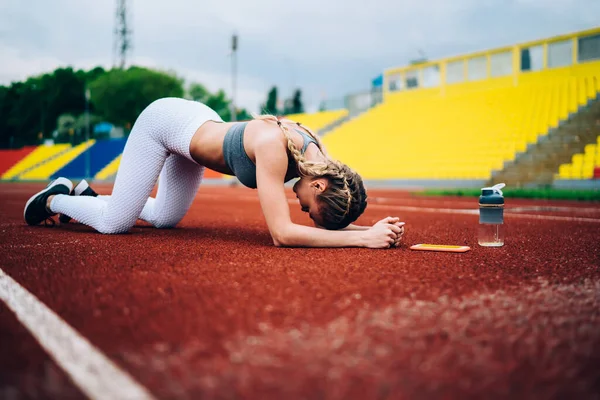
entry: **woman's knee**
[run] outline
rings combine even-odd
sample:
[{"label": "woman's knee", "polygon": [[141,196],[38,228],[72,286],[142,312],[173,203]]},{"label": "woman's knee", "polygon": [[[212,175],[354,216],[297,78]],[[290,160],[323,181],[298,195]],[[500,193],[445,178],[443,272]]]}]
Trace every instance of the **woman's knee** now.
[{"label": "woman's knee", "polygon": [[158,219],[153,222],[153,224],[156,228],[163,229],[168,229],[173,228],[180,222],[181,218],[168,218],[164,219]]},{"label": "woman's knee", "polygon": [[105,234],[121,234],[126,233],[130,230],[131,226],[124,225],[120,224],[104,224],[96,228],[96,230],[100,233]]}]

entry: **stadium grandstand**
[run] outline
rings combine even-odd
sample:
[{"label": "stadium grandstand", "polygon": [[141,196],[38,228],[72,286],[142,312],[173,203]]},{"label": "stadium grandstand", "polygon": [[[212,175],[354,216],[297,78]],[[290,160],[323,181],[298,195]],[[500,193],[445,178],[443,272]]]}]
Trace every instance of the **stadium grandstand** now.
[{"label": "stadium grandstand", "polygon": [[[514,186],[565,184],[576,182],[597,186],[600,173],[600,27],[589,30],[458,56],[389,69],[383,72],[382,100],[360,113],[349,113],[346,108],[286,116],[302,123],[322,135],[330,154],[350,165],[369,181],[395,185],[476,187],[488,183],[502,181]],[[55,144],[25,147],[19,150],[1,150],[0,172],[1,180],[45,180],[60,176],[111,181],[116,173],[126,139],[92,140],[77,145]],[[225,176],[208,170],[205,177],[221,179]]]},{"label": "stadium grandstand", "polygon": [[[332,130],[323,139],[332,155],[350,164],[368,180],[385,180],[422,185],[435,184],[465,186],[478,186],[487,182],[500,180],[512,185],[549,184],[555,179],[589,179],[598,174],[597,137],[600,133],[598,99],[600,88],[600,29],[596,29],[455,57],[387,70],[384,75],[384,101],[367,112]],[[560,166],[572,158],[571,164]],[[584,154],[576,154],[585,147]]]}]

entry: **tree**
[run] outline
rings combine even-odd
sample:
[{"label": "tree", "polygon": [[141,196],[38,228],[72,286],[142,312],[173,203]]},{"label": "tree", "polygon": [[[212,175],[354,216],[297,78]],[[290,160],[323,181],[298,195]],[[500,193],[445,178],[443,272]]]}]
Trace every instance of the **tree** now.
[{"label": "tree", "polygon": [[273,86],[268,93],[267,100],[265,104],[260,108],[262,108],[264,113],[274,115],[278,115],[277,105],[278,95],[277,86]]},{"label": "tree", "polygon": [[294,93],[293,97],[289,98],[284,101],[284,108],[283,113],[284,115],[295,114],[299,114],[304,112],[304,109],[301,97],[301,90],[297,89]]},{"label": "tree", "polygon": [[303,104],[301,97],[302,94],[300,89],[297,89],[294,94],[292,101],[292,113],[297,114],[304,113],[304,109]]},{"label": "tree", "polygon": [[171,74],[139,67],[131,67],[127,70],[115,69],[99,76],[89,84],[91,95],[91,102],[99,115],[116,125],[123,125],[127,128],[131,127],[138,116],[151,102],[163,97],[184,97],[183,80]]},{"label": "tree", "polygon": [[209,96],[205,103],[209,107],[219,114],[224,121],[230,121],[231,117],[230,100],[227,99],[225,94],[223,90],[219,90],[218,92],[214,94]]},{"label": "tree", "polygon": [[[189,86],[188,93],[188,97],[195,101],[198,101],[213,109],[225,121],[231,121],[231,100],[227,98],[224,91],[220,90],[215,93],[211,93],[204,85],[197,83],[193,83]],[[246,120],[252,118],[245,109],[236,109],[236,120]]]},{"label": "tree", "polygon": [[35,144],[39,142],[38,136],[41,132],[42,137],[51,137],[51,132],[55,129],[57,119],[61,114],[68,113],[76,115],[82,113],[85,107],[84,89],[86,81],[90,78],[104,73],[103,68],[96,68],[88,72],[80,71],[75,72],[72,68],[59,68],[52,72],[28,78],[25,82],[14,82],[8,87],[1,87],[0,92],[0,147],[20,147],[26,144]]},{"label": "tree", "polygon": [[188,89],[188,93],[191,99],[202,103],[206,103],[211,94],[206,88],[206,87],[201,84],[197,83],[192,83]]},{"label": "tree", "polygon": [[241,121],[248,120],[252,119],[252,116],[248,113],[246,109],[242,108],[242,109],[237,110],[237,121]]},{"label": "tree", "polygon": [[[158,98],[171,96],[176,97],[183,97],[184,93],[182,80],[173,74],[139,67],[106,71],[99,66],[88,71],[80,70],[75,71],[71,68],[59,68],[52,72],[29,78],[21,82],[14,82],[8,86],[0,86],[0,147],[18,148],[27,145],[39,144],[40,139],[50,138],[56,129],[59,116],[69,114],[76,119],[73,136],[65,136],[65,130],[61,127],[60,139],[72,142],[83,140],[85,131],[84,114],[86,104],[85,97],[86,88],[90,89],[91,94],[90,113],[90,129],[96,122],[105,121],[130,128],[145,107]],[[192,84],[189,89],[188,97],[206,104],[217,112],[226,121],[231,120],[230,100],[222,89],[213,94],[202,84]],[[237,109],[237,120],[251,118],[245,109]]]}]

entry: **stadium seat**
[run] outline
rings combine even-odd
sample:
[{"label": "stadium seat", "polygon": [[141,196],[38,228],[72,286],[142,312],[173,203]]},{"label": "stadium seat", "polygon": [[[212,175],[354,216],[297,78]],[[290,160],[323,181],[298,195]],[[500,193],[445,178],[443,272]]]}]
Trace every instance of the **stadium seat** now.
[{"label": "stadium seat", "polygon": [[71,144],[56,144],[52,145],[42,145],[35,147],[36,148],[2,175],[2,179],[16,179],[21,178],[21,175],[35,168],[65,152],[71,148]]},{"label": "stadium seat", "polygon": [[[596,171],[600,166],[600,136],[598,136],[595,144],[589,144],[585,146],[583,153],[580,153],[573,156],[571,163],[561,165],[557,177],[564,179],[591,179],[596,177]],[[560,171],[573,171],[573,173],[566,174]]]},{"label": "stadium seat", "polygon": [[285,117],[289,119],[300,123],[308,127],[316,133],[348,115],[348,111],[344,109],[338,110],[330,110],[313,113],[299,114],[290,114]]},{"label": "stadium seat", "polygon": [[0,175],[2,179],[8,179],[4,177],[12,168],[26,157],[35,150],[37,146],[26,146],[19,149],[4,149],[0,150]]},{"label": "stadium seat", "polygon": [[[28,180],[48,180],[56,172],[74,159],[95,143],[93,139],[72,147],[69,145],[62,145],[67,147],[66,150],[58,153],[52,158],[47,158],[33,168],[24,172],[23,174],[19,175],[19,179]],[[60,145],[53,145],[56,146],[62,146]]]},{"label": "stadium seat", "polygon": [[[428,88],[395,92],[390,93],[382,104],[332,130],[323,140],[331,155],[347,163],[368,179],[490,179],[493,170],[501,169],[506,161],[513,160],[518,152],[526,151],[528,145],[534,143],[591,100],[596,98],[599,92],[600,72],[585,65],[574,67],[526,73],[521,75],[516,86],[512,76],[448,85],[443,88]],[[593,175],[593,166],[581,158],[569,169],[564,167],[559,174],[585,178]]]}]

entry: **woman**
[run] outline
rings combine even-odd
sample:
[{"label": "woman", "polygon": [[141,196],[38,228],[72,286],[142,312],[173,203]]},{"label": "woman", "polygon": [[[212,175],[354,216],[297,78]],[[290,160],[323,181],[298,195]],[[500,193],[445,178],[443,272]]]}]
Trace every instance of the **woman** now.
[{"label": "woman", "polygon": [[[177,98],[163,98],[152,103],[141,113],[134,125],[124,150],[111,196],[87,196],[83,193],[71,193],[72,184],[67,178],[58,178],[28,200],[24,212],[25,221],[30,225],[37,225],[59,212],[106,234],[125,233],[141,218],[159,228],[174,227],[183,217],[189,208],[201,183],[205,167],[230,175],[234,175],[246,186],[258,189],[259,200],[275,246],[336,247],[355,246],[377,248],[397,246],[405,229],[398,218],[387,217],[371,227],[356,226],[351,224],[362,214],[366,206],[366,193],[360,176],[345,165],[328,157],[317,136],[298,124],[271,116],[260,116],[249,122],[224,123],[215,111],[201,103]],[[283,184],[294,177],[300,177],[293,189],[303,210],[308,213],[315,224],[315,228],[292,223]],[[158,179],[159,183],[156,198],[148,198]]]}]

